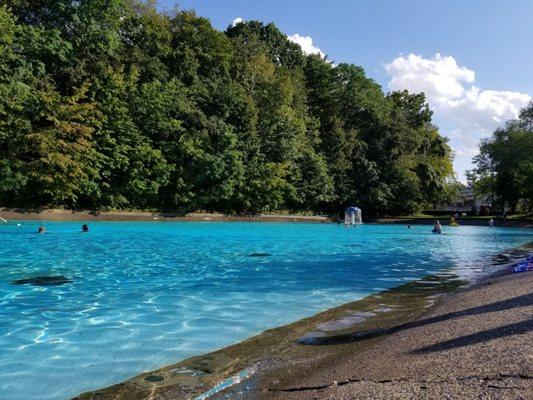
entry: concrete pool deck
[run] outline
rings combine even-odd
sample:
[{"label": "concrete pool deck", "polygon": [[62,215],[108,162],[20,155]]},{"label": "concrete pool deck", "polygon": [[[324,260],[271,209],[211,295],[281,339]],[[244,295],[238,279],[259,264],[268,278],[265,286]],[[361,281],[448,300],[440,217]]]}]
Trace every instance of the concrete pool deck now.
[{"label": "concrete pool deck", "polygon": [[[413,323],[407,324],[363,351],[348,352],[342,357],[277,369],[260,378],[253,389],[239,398],[248,399],[408,399],[524,399],[533,397],[533,272],[517,274],[507,274],[490,278],[471,288],[447,296],[427,315]],[[332,346],[341,345],[355,339],[345,336]]]}]

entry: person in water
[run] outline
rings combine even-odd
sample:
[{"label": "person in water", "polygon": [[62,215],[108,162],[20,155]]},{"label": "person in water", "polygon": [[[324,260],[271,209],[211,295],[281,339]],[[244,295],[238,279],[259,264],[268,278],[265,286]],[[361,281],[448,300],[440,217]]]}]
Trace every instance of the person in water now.
[{"label": "person in water", "polygon": [[490,218],[489,223],[489,227],[492,228],[494,227],[494,222],[493,218]]},{"label": "person in water", "polygon": [[44,234],[46,232],[46,228],[45,228],[44,224],[41,224],[38,229],[38,233]]},{"label": "person in water", "polygon": [[81,230],[83,232],[89,232],[89,229],[87,224],[83,224]]},{"label": "person in water", "polygon": [[441,234],[442,232],[442,227],[439,221],[437,220],[436,220],[433,228],[432,233]]}]

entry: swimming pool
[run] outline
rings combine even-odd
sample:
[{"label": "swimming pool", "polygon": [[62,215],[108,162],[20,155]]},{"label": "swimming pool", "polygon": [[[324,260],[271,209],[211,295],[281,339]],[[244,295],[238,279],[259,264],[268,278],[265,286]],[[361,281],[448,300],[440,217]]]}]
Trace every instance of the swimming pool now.
[{"label": "swimming pool", "polygon": [[[80,233],[82,222],[46,222],[47,234],[37,235],[38,221],[11,222],[0,227],[0,397],[8,399],[67,399],[83,392],[116,383],[143,372],[236,342],[269,328],[285,324],[318,312],[447,268],[454,268],[459,275],[472,278],[491,255],[533,240],[533,230],[523,229],[474,227],[444,228],[443,235],[431,235],[429,226],[367,225],[348,229],[333,224],[181,222],[91,222],[89,233]],[[31,281],[37,277],[52,277],[58,281]]]}]

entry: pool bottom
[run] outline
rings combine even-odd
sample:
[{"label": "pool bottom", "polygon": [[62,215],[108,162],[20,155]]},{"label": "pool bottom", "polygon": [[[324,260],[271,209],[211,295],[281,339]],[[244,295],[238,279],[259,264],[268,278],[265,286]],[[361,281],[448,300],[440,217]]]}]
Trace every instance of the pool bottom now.
[{"label": "pool bottom", "polygon": [[[140,375],[121,383],[102,389],[85,393],[75,398],[79,400],[103,400],[180,399],[203,400],[215,398],[229,398],[224,393],[231,392],[233,396],[253,385],[254,377],[281,366],[289,370],[304,362],[329,362],[346,354],[371,346],[382,337],[401,325],[419,318],[428,312],[442,294],[452,292],[471,283],[461,279],[450,270],[408,283],[326,311],[294,323],[269,330],[238,343],[207,354],[198,356]],[[533,248],[533,242],[493,257],[490,266],[484,272],[484,276],[492,274],[511,262],[522,257]]]}]

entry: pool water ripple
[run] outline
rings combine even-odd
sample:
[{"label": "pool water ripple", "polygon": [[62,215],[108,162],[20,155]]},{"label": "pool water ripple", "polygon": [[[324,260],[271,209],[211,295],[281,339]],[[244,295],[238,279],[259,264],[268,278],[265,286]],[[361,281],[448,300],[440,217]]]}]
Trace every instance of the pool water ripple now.
[{"label": "pool water ripple", "polygon": [[[443,236],[430,235],[428,226],[370,225],[349,229],[329,224],[180,222],[109,222],[89,223],[90,233],[80,233],[81,222],[48,222],[46,235],[36,235],[38,223],[25,221],[19,227],[14,222],[0,228],[0,397],[12,400],[68,399],[82,392],[113,384],[152,369],[231,344],[273,327],[279,326],[370,294],[436,273],[448,276],[450,269],[464,278],[473,278],[491,255],[533,240],[531,230],[476,227],[445,228]],[[18,280],[37,277],[64,277],[73,281],[51,286],[12,283]],[[363,315],[356,314],[323,329],[328,330],[358,321]],[[390,309],[379,312],[393,313]]]}]

